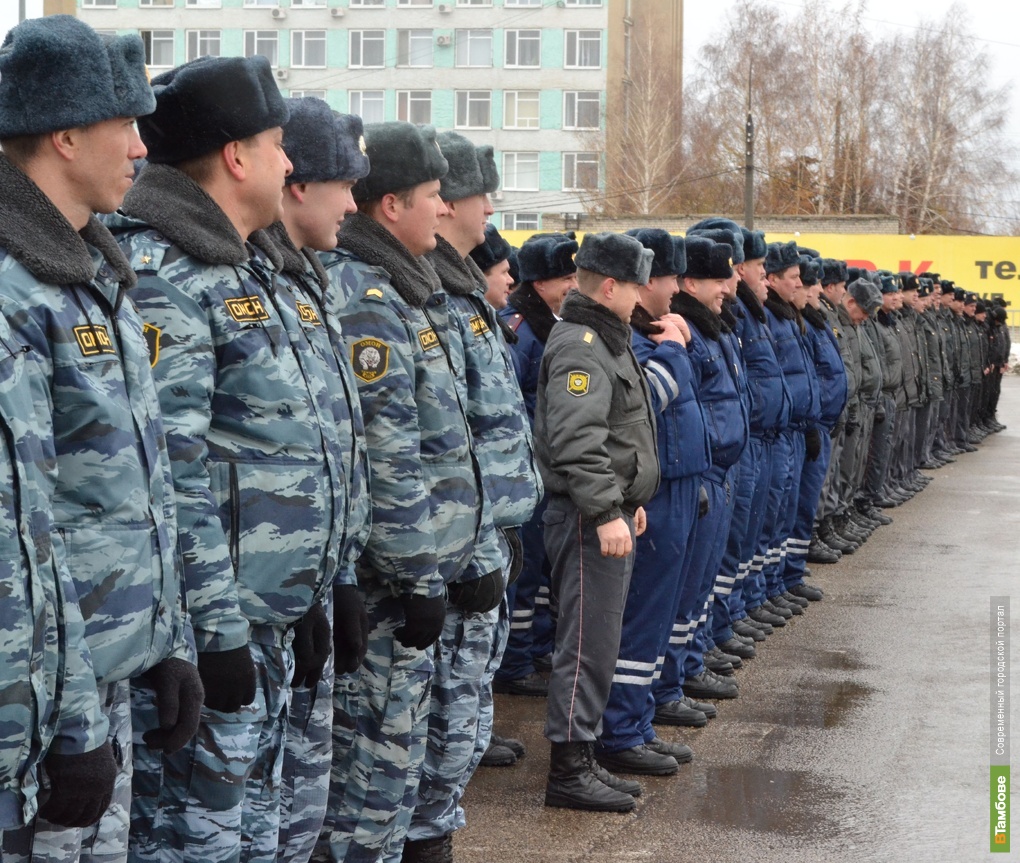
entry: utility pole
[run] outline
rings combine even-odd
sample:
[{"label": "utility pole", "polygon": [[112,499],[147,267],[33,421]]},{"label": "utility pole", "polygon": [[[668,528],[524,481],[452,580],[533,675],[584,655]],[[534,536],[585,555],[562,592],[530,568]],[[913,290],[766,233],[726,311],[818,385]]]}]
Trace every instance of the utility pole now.
[{"label": "utility pole", "polygon": [[752,60],[749,64],[747,99],[747,109],[745,133],[745,175],[744,198],[744,215],[745,225],[749,230],[753,230],[754,224],[754,127],[751,106]]},{"label": "utility pole", "polygon": [[27,0],[19,0],[19,23],[25,21],[27,12],[26,7]]}]

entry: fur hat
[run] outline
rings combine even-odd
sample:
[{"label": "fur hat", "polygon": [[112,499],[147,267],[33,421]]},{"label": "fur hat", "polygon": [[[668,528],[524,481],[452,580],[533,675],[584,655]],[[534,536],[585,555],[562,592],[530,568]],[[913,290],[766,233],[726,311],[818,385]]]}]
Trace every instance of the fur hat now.
[{"label": "fur hat", "polygon": [[799,251],[795,241],[791,241],[784,244],[776,242],[768,244],[765,262],[765,269],[767,274],[779,273],[799,264]]},{"label": "fur hat", "polygon": [[341,180],[357,180],[367,175],[370,167],[366,149],[361,118],[356,115],[339,114],[320,98],[285,99],[291,116],[284,128],[283,148],[293,165],[293,170],[286,180],[287,184]]},{"label": "fur hat", "polygon": [[732,223],[736,231],[725,228],[701,228],[693,227],[686,232],[688,237],[701,236],[712,240],[717,243],[729,245],[732,250],[732,258],[731,265],[744,263],[743,235],[736,223]]},{"label": "fur hat", "polygon": [[859,278],[850,282],[847,287],[847,291],[861,309],[869,315],[876,313],[883,305],[881,293],[874,283],[865,278]]},{"label": "fur hat", "polygon": [[578,269],[582,269],[621,281],[645,285],[649,281],[654,255],[653,251],[631,236],[610,232],[586,233],[574,261]]},{"label": "fur hat", "polygon": [[940,283],[943,293],[952,292],[955,288],[955,284],[953,280],[946,278],[948,279],[940,279]]},{"label": "fur hat", "polygon": [[953,288],[953,300],[955,301],[964,302],[966,299],[967,293],[964,289],[960,288]]},{"label": "fur hat", "polygon": [[685,241],[687,265],[684,277],[695,279],[728,279],[732,277],[732,246],[725,243],[718,243],[705,236],[688,236]]},{"label": "fur hat", "polygon": [[[625,233],[639,241],[646,249],[650,249],[653,253],[653,259],[650,277],[657,277],[678,275],[683,271],[683,267],[677,269],[677,256],[673,238],[668,232],[662,229],[650,228],[638,228],[629,230]],[[685,258],[678,263],[686,264]]]},{"label": "fur hat", "polygon": [[247,57],[202,57],[157,76],[152,82],[157,104],[154,113],[138,121],[139,133],[148,150],[149,163],[174,164],[196,158],[219,149],[230,142],[243,140],[275,127],[282,127],[289,119],[288,108],[278,89],[268,60],[261,56]]},{"label": "fur hat", "polygon": [[802,254],[799,259],[801,280],[802,284],[806,287],[814,286],[819,283],[821,272],[821,259],[815,258],[808,255]]},{"label": "fur hat", "polygon": [[919,283],[918,291],[919,297],[926,297],[932,294],[934,289],[934,283],[932,279],[922,276],[917,278]]},{"label": "fur hat", "polygon": [[441,180],[440,193],[443,200],[455,202],[470,197],[486,194],[486,183],[484,179],[476,146],[465,137],[455,132],[445,132],[438,134],[436,139],[440,149],[449,166],[449,170]]},{"label": "fur hat", "polygon": [[981,301],[976,302],[975,314],[985,313],[987,310],[985,303]]},{"label": "fur hat", "polygon": [[143,43],[138,35],[103,37],[87,24],[70,15],[55,15],[24,21],[9,31],[0,50],[0,139],[39,134],[85,126],[118,117],[141,117],[155,110],[156,102],[146,74]]},{"label": "fur hat", "polygon": [[519,265],[518,260],[518,248],[511,246],[509,255],[507,259],[510,265],[509,274],[515,285],[521,282]]},{"label": "fur hat", "polygon": [[807,256],[816,259],[820,259],[821,257],[820,253],[816,250],[808,247],[802,247],[798,246],[798,252],[803,256]]},{"label": "fur hat", "polygon": [[498,188],[500,183],[500,179],[494,155],[494,148],[490,145],[476,146],[476,153],[483,180],[483,191],[487,194],[493,194]]},{"label": "fur hat", "polygon": [[672,240],[674,245],[674,267],[677,271],[677,275],[681,277],[685,274],[687,267],[686,244],[685,238],[677,236],[672,236]]},{"label": "fur hat", "polygon": [[517,254],[520,282],[532,282],[563,277],[575,273],[577,268],[573,258],[579,247],[577,242],[570,235],[552,233],[532,236],[518,250]]},{"label": "fur hat", "polygon": [[964,305],[970,305],[978,303],[978,294],[971,292],[965,292]]},{"label": "fur hat", "polygon": [[765,239],[765,235],[763,231],[752,231],[741,226],[741,231],[744,241],[744,255],[745,261],[765,259],[767,252],[767,245]]},{"label": "fur hat", "polygon": [[485,230],[485,239],[469,253],[471,257],[483,273],[502,261],[509,259],[512,249],[509,243],[502,237],[497,229],[491,224],[487,224]]},{"label": "fur hat", "polygon": [[879,274],[882,294],[891,293],[895,293],[901,291],[901,283],[899,277],[889,272],[883,272]]},{"label": "fur hat", "polygon": [[903,292],[918,290],[920,286],[919,277],[911,272],[902,272],[898,273],[901,281]]},{"label": "fur hat", "polygon": [[380,200],[384,195],[412,188],[423,183],[444,179],[450,167],[438,144],[435,128],[429,125],[417,126],[411,123],[399,121],[373,124],[364,127],[367,153],[371,163],[370,173],[356,184],[353,191],[356,202]]},{"label": "fur hat", "polygon": [[845,262],[838,260],[825,258],[821,260],[821,281],[823,286],[844,282],[848,282],[848,270]]}]

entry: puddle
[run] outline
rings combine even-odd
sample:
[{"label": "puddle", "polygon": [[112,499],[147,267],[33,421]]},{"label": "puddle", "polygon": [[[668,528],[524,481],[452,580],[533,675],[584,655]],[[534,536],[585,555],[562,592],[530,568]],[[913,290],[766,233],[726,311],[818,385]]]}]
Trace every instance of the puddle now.
[{"label": "puddle", "polygon": [[817,728],[828,729],[835,728],[852,721],[874,691],[871,687],[852,681],[818,681],[788,692],[773,709],[762,714],[761,720],[782,727]]}]

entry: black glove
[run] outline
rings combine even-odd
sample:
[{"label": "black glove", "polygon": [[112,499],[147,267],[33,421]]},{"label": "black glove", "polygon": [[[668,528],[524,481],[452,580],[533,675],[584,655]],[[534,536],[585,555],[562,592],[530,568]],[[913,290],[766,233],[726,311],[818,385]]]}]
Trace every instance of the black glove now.
[{"label": "black glove", "polygon": [[874,422],[876,425],[884,423],[886,419],[886,413],[882,407],[877,407],[875,413]]},{"label": "black glove", "polygon": [[404,611],[405,623],[394,631],[394,636],[399,643],[406,647],[424,650],[437,641],[442,632],[446,615],[446,598],[441,596],[432,598],[415,595],[402,595],[399,599]]},{"label": "black glove", "polygon": [[350,674],[356,671],[365,658],[368,642],[368,618],[363,599],[356,585],[338,585],[333,588],[334,618],[333,641],[335,667],[338,673]]},{"label": "black glove", "polygon": [[197,665],[205,691],[205,707],[225,713],[235,713],[242,707],[254,701],[256,689],[256,672],[249,648],[247,645],[228,651],[199,653]]},{"label": "black glove", "polygon": [[51,752],[44,760],[44,767],[50,783],[50,795],[38,812],[43,819],[61,827],[82,828],[97,823],[111,801],[118,768],[109,742],[105,742],[102,746],[87,753],[71,755],[64,755]]},{"label": "black glove", "polygon": [[159,722],[159,728],[144,732],[143,739],[150,748],[172,753],[182,748],[198,730],[204,694],[201,678],[195,665],[181,659],[171,658],[161,662],[144,674],[142,681],[154,689]]},{"label": "black glove", "polygon": [[710,507],[709,498],[707,492],[703,485],[699,487],[698,510],[698,518],[700,519],[704,517],[709,513]]},{"label": "black glove", "polygon": [[806,456],[808,460],[813,462],[819,457],[821,450],[821,436],[817,428],[807,429],[805,433]]},{"label": "black glove", "polygon": [[509,547],[510,557],[509,569],[507,573],[507,585],[508,587],[516,582],[523,568],[524,559],[523,556],[523,546],[519,528],[512,527],[503,529],[501,531]]},{"label": "black glove", "polygon": [[325,611],[320,603],[316,603],[294,625],[294,640],[292,646],[295,662],[291,685],[312,689],[321,679],[324,667],[329,658],[331,643],[330,622]]},{"label": "black glove", "polygon": [[447,588],[450,603],[466,613],[484,613],[498,607],[505,592],[506,587],[501,570],[494,570],[477,579],[466,582],[450,583]]}]

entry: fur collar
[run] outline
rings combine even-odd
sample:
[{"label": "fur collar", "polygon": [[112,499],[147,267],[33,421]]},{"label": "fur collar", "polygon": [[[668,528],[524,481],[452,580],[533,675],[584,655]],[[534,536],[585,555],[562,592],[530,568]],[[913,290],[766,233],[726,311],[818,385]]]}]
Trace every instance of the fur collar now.
[{"label": "fur collar", "polygon": [[723,330],[723,323],[722,319],[694,297],[683,290],[672,298],[671,305],[671,310],[683,316],[689,324],[693,324],[704,337],[717,341]]},{"label": "fur collar", "polygon": [[536,337],[544,345],[548,339],[552,327],[556,322],[556,317],[548,306],[535,290],[531,282],[525,282],[509,295],[508,304],[518,311],[526,321]]},{"label": "fur collar", "polygon": [[575,290],[571,290],[564,301],[561,310],[561,317],[564,321],[589,327],[597,333],[615,357],[624,354],[630,343],[630,331],[628,326],[614,313],[604,306]]},{"label": "fur collar", "polygon": [[89,284],[96,276],[96,266],[88,246],[97,249],[113,271],[122,289],[131,288],[136,282],[135,274],[110,232],[92,215],[81,231],[75,231],[73,227],[35,183],[0,153],[0,199],[4,200],[0,212],[0,244],[40,282],[52,285]]},{"label": "fur collar", "polygon": [[826,320],[822,311],[809,305],[802,310],[802,317],[816,329],[821,330],[825,329]]},{"label": "fur collar", "polygon": [[778,318],[788,320],[797,320],[797,315],[796,310],[793,305],[783,300],[772,288],[768,288],[768,296],[765,302],[765,306]]},{"label": "fur collar", "polygon": [[643,307],[637,304],[632,314],[630,322],[632,328],[643,336],[647,337],[661,332],[660,328],[652,324],[657,320]]},{"label": "fur collar", "polygon": [[329,283],[327,275],[316,252],[308,248],[298,250],[295,246],[282,222],[276,222],[264,231],[256,232],[250,239],[257,244],[256,235],[270,238],[280,262],[275,268],[281,273],[295,277],[307,277],[309,269],[313,272],[321,293],[327,291]]},{"label": "fur collar", "polygon": [[278,273],[283,272],[284,264],[284,256],[277,239],[270,234],[266,228],[253,232],[248,239],[249,243],[258,248],[268,259],[274,271]]},{"label": "fur collar", "polygon": [[357,213],[345,219],[338,234],[338,245],[365,263],[385,269],[394,288],[406,302],[413,306],[422,307],[432,294],[441,288],[440,280],[426,258],[417,258],[392,234],[373,219],[361,213]]},{"label": "fur collar", "polygon": [[239,265],[249,260],[249,254],[244,241],[219,205],[202,188],[183,172],[169,166],[160,164],[148,164],[139,175],[133,187],[126,195],[122,209],[127,215],[140,220],[157,229],[190,256],[212,265]]},{"label": "fur collar", "polygon": [[737,287],[737,296],[743,303],[746,309],[761,323],[766,323],[766,317],[764,309],[759,299],[744,281],[740,280]]},{"label": "fur collar", "polygon": [[484,292],[487,287],[483,276],[480,281],[476,276],[477,266],[473,272],[468,264],[475,264],[471,259],[462,257],[452,245],[438,234],[436,238],[437,243],[436,248],[425,256],[439,277],[444,291],[451,295],[468,296]]},{"label": "fur collar", "polygon": [[723,302],[722,308],[720,314],[720,318],[724,325],[724,329],[731,331],[735,329],[737,322],[734,305],[733,301],[727,298]]}]

